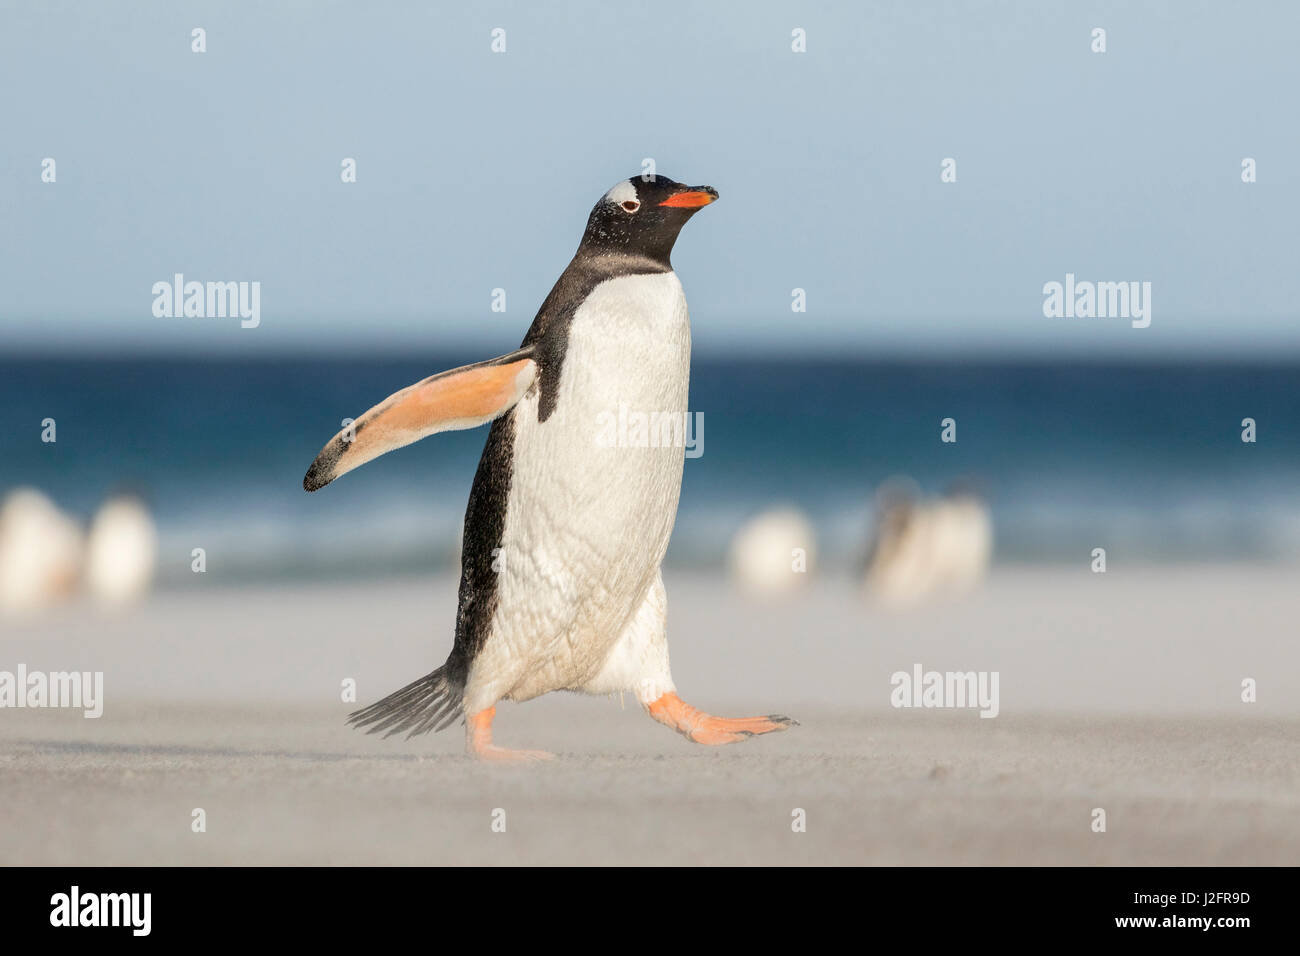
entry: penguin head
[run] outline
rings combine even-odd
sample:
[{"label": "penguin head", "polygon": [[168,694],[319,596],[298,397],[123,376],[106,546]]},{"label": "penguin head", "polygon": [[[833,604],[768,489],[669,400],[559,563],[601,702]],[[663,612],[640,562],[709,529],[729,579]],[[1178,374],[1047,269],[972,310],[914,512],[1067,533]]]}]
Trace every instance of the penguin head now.
[{"label": "penguin head", "polygon": [[638,176],[619,182],[605,194],[592,210],[578,255],[605,256],[624,256],[650,259],[670,269],[669,256],[680,230],[695,212],[718,199],[718,192],[711,186],[687,186],[662,176],[647,179]]}]

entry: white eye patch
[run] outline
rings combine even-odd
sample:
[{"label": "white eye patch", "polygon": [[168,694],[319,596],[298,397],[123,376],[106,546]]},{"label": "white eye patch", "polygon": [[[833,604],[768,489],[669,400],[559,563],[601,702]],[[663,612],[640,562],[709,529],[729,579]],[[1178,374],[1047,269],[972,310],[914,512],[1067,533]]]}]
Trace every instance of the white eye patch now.
[{"label": "white eye patch", "polygon": [[625,203],[633,203],[639,207],[640,201],[634,184],[629,180],[624,180],[610,189],[605,198],[612,203],[621,206]]}]

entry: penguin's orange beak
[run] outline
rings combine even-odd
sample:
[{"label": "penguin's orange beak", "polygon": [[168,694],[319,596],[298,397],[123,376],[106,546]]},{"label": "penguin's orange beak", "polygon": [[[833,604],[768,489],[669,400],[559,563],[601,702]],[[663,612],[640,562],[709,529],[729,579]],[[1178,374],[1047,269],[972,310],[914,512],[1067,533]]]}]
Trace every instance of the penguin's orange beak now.
[{"label": "penguin's orange beak", "polygon": [[661,206],[679,208],[699,208],[714,202],[718,197],[718,193],[713,187],[702,186],[700,187],[693,187],[673,195],[659,204]]}]

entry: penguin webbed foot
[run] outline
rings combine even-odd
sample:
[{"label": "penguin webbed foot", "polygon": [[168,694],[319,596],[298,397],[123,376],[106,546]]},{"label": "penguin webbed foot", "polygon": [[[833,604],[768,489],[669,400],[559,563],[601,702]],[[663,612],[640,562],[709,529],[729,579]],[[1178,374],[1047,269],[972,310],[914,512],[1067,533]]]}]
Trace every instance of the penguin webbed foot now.
[{"label": "penguin webbed foot", "polygon": [[654,719],[673,729],[695,743],[710,746],[717,746],[744,741],[750,737],[781,731],[799,724],[793,718],[777,714],[746,718],[720,718],[692,708],[672,692],[663,695],[648,706],[647,710]]},{"label": "penguin webbed foot", "polygon": [[555,759],[555,755],[546,751],[537,750],[509,749],[495,745],[492,741],[491,724],[495,714],[495,706],[467,716],[466,722],[466,753],[483,762],[500,764],[541,762]]}]

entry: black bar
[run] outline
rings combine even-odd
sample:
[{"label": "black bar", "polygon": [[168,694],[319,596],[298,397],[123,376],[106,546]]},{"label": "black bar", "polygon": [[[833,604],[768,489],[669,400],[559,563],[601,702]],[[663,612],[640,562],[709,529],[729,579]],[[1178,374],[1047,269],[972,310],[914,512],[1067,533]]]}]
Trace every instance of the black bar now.
[{"label": "black bar", "polygon": [[[857,935],[882,931],[921,932],[926,943],[947,939],[983,942],[1104,937],[1183,942],[1199,937],[1227,943],[1258,931],[1277,933],[1289,926],[1295,898],[1295,870],[1278,868],[978,868],[835,870],[816,874],[752,870],[640,873],[570,870],[560,874],[521,870],[440,871],[391,868],[11,868],[0,871],[4,884],[0,921],[7,942],[77,933],[81,938],[231,941],[290,938],[296,943],[337,941],[354,931],[384,938],[388,932],[417,933],[458,924],[466,932],[514,932],[557,933],[556,942],[572,931],[590,939],[596,924],[609,923],[608,933],[649,938],[691,910],[739,935],[781,923],[794,927],[815,919],[820,931],[838,923]],[[84,915],[99,910],[99,894],[149,894],[149,934],[137,936],[128,915],[143,929],[143,895],[136,910],[125,910],[119,896],[109,903],[123,913],[120,926],[54,926],[61,896],[70,905],[74,885]]]}]

